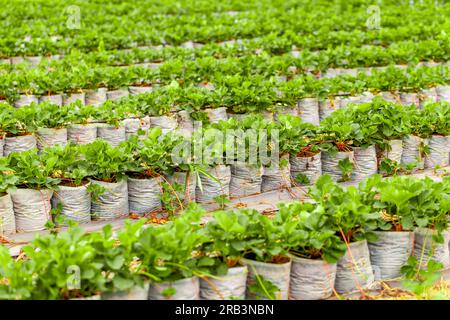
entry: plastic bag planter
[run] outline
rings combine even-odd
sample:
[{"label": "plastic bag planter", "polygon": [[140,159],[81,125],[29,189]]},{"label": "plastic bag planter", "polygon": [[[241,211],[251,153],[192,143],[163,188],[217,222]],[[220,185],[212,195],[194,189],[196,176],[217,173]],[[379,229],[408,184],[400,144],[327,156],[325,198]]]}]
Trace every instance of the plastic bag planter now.
[{"label": "plastic bag planter", "polygon": [[162,206],[160,197],[162,193],[161,178],[157,177],[158,178],[144,179],[140,179],[128,178],[128,195],[129,209],[130,213],[135,213],[141,215],[155,211],[160,210]]},{"label": "plastic bag planter", "polygon": [[106,94],[107,90],[106,88],[99,88],[95,90],[90,90],[86,91],[85,98],[86,104],[89,105],[95,106],[99,106],[106,102],[107,98]]},{"label": "plastic bag planter", "polygon": [[444,243],[437,243],[433,240],[432,236],[437,232],[431,229],[425,228],[417,228],[414,232],[414,256],[418,259],[419,263],[422,268],[426,268],[429,260],[432,259],[443,264],[445,269],[450,266],[449,248],[450,232],[443,232]]},{"label": "plastic bag planter", "polygon": [[152,91],[154,89],[150,86],[129,86],[128,88],[131,95],[137,95],[147,93]]},{"label": "plastic bag planter", "polygon": [[126,141],[126,136],[125,127],[123,126],[116,127],[111,125],[101,124],[100,124],[97,129],[97,137],[104,140],[108,142],[111,146],[116,147],[122,142]]},{"label": "plastic bag planter", "polygon": [[[200,296],[200,292],[199,279],[196,277],[192,277],[171,282],[155,283],[151,283],[149,288],[149,292],[148,296],[149,300],[199,300]],[[174,294],[169,296],[165,294],[170,288],[174,288]]]},{"label": "plastic bag planter", "polygon": [[68,141],[79,145],[83,145],[91,143],[95,141],[97,137],[97,124],[88,124],[84,125],[80,124],[74,124],[67,128],[67,137]]},{"label": "plastic bag planter", "polygon": [[184,137],[189,138],[191,137],[194,131],[194,125],[193,121],[190,117],[190,115],[187,111],[183,110],[177,113],[178,123],[179,127],[179,131]]},{"label": "plastic bag planter", "polygon": [[376,174],[378,170],[377,161],[376,151],[375,146],[370,146],[366,148],[354,147],[353,150],[354,154],[355,166],[353,173],[353,179],[356,181],[360,181],[367,177]]},{"label": "plastic bag planter", "polygon": [[52,207],[57,208],[59,204],[61,208],[60,214],[65,216],[67,220],[73,221],[81,224],[91,222],[91,196],[87,189],[89,184],[80,186],[75,187],[67,186],[59,186],[59,189],[53,194],[52,201]]},{"label": "plastic bag planter", "polygon": [[4,144],[3,155],[6,156],[13,152],[23,152],[32,149],[36,148],[37,144],[35,135],[25,135],[23,136],[9,137],[5,137],[4,140]]},{"label": "plastic bag planter", "polygon": [[320,121],[321,121],[330,115],[335,111],[340,108],[340,104],[339,101],[326,99],[328,100],[319,101],[319,117]]},{"label": "plastic bag planter", "polygon": [[228,269],[227,274],[213,277],[200,278],[200,298],[204,300],[221,300],[238,299],[242,300],[245,299],[246,291],[246,284],[248,271],[247,266],[239,266]]},{"label": "plastic bag planter", "polygon": [[[273,299],[282,300],[287,300],[289,293],[290,274],[291,266],[291,260],[285,263],[280,264],[259,262],[257,261],[243,258],[240,262],[248,267],[248,268],[246,299],[253,299],[259,298],[263,300]],[[274,292],[266,292],[269,294],[258,293],[267,289],[267,280],[279,289]],[[260,289],[257,294],[248,288],[256,284]]]},{"label": "plastic bag planter", "polygon": [[159,116],[157,117],[150,117],[150,127],[157,127],[161,128],[163,134],[165,134],[176,129],[178,125],[176,117],[170,116]]},{"label": "plastic bag planter", "polygon": [[205,109],[204,112],[206,112],[208,116],[210,122],[213,123],[219,122],[221,120],[225,120],[225,122],[228,118],[227,112],[225,107],[221,107],[219,108],[215,108]]},{"label": "plastic bag planter", "polygon": [[422,148],[424,143],[423,139],[417,136],[409,135],[403,138],[403,146],[402,157],[401,162],[404,164],[408,164],[416,162],[417,164],[416,169],[424,169],[424,162],[422,156]]},{"label": "plastic bag planter", "polygon": [[292,263],[290,277],[290,284],[289,288],[291,300],[319,300],[328,298],[332,295],[336,276],[336,264],[330,264],[325,261],[318,259],[308,259],[292,256]]},{"label": "plastic bag planter", "polygon": [[131,136],[138,135],[140,130],[144,131],[144,134],[140,137],[144,138],[147,136],[148,132],[150,126],[149,117],[145,118],[133,118],[123,119],[122,124],[125,129],[125,139],[128,140]]},{"label": "plastic bag planter", "polygon": [[38,128],[36,135],[37,146],[40,153],[44,148],[49,147],[53,147],[59,145],[63,147],[66,146],[68,137],[66,128],[55,129],[51,128]]},{"label": "plastic bag planter", "polygon": [[18,99],[14,101],[13,105],[15,106],[13,107],[20,108],[29,105],[33,103],[38,104],[39,100],[38,96],[34,95],[20,95]]},{"label": "plastic bag planter", "polygon": [[262,176],[262,168],[255,165],[251,165],[241,162],[237,162],[231,165],[230,197],[241,197],[259,193],[261,192]]},{"label": "plastic bag planter", "polygon": [[387,150],[383,150],[381,153],[381,158],[388,159],[394,162],[400,163],[402,158],[403,148],[403,141],[398,139],[394,140],[389,140]]},{"label": "plastic bag planter", "polygon": [[63,103],[64,105],[68,105],[75,102],[76,101],[80,101],[82,105],[85,105],[85,93],[70,93],[72,94],[64,95],[63,98]]},{"label": "plastic bag planter", "polygon": [[352,96],[347,96],[343,97],[340,97],[339,101],[338,99],[339,107],[340,108],[345,108],[350,104],[355,103],[362,103],[360,97]]},{"label": "plastic bag planter", "polygon": [[106,189],[104,193],[100,195],[96,201],[92,201],[91,207],[92,219],[95,220],[108,220],[117,218],[122,216],[126,216],[129,214],[128,193],[127,180],[124,179],[118,182],[114,183],[92,180],[91,183],[94,184],[98,184]]},{"label": "plastic bag planter", "polygon": [[279,164],[275,164],[271,167],[264,167],[263,172],[261,190],[262,192],[266,192],[283,188],[287,188],[291,187],[290,172],[289,154],[281,155]]},{"label": "plastic bag planter", "polygon": [[143,287],[137,286],[128,290],[126,290],[115,292],[106,292],[101,294],[101,300],[148,300],[149,286],[149,282],[145,283]]},{"label": "plastic bag planter", "polygon": [[420,108],[424,108],[422,107],[428,102],[437,102],[437,95],[436,88],[429,88],[427,89],[422,89],[420,93],[419,94]]},{"label": "plastic bag planter", "polygon": [[448,166],[449,162],[449,158],[448,137],[446,136],[436,135],[432,135],[428,142],[429,154],[426,155],[425,160],[425,168],[430,169],[434,168],[437,166],[443,167]]},{"label": "plastic bag planter", "polygon": [[45,190],[23,189],[20,188],[10,193],[13,204],[17,232],[28,232],[44,230],[47,222],[50,218],[50,213],[51,207],[50,200],[54,191],[43,189]]},{"label": "plastic bag planter", "polygon": [[196,196],[196,185],[197,181],[195,173],[191,173],[183,172],[176,172],[172,175],[166,177],[168,183],[174,186],[175,184],[183,186],[183,191],[176,192],[177,196],[182,202],[187,203],[195,200]]},{"label": "plastic bag planter", "polygon": [[373,242],[368,243],[372,268],[374,272],[375,280],[389,280],[398,278],[402,276],[402,274],[400,270],[402,266],[406,264],[409,257],[411,255],[414,236],[412,232],[404,231],[399,232],[397,231],[375,231],[374,233],[378,236],[378,240]]},{"label": "plastic bag planter", "polygon": [[14,234],[16,231],[15,217],[13,207],[13,203],[10,194],[0,194],[0,235],[7,235]]},{"label": "plastic bag planter", "polygon": [[449,102],[450,104],[450,86],[446,85],[444,86],[440,86],[436,87],[437,99],[438,101],[442,101]]},{"label": "plastic bag planter", "polygon": [[352,163],[354,163],[354,155],[353,150],[349,152],[338,152],[332,155],[327,152],[322,152],[322,174],[329,174],[334,181],[338,181],[342,179],[342,172],[339,166],[339,161],[347,159]]},{"label": "plastic bag planter", "polygon": [[313,156],[307,157],[303,157],[290,155],[290,168],[291,178],[294,182],[294,184],[297,184],[296,180],[299,175],[304,175],[308,180],[310,184],[314,184],[317,179],[319,178],[322,173],[321,153],[319,152]]},{"label": "plastic bag planter", "polygon": [[62,106],[63,104],[63,96],[58,94],[59,95],[49,95],[41,96],[39,99],[39,101],[40,103],[48,101],[55,105]]},{"label": "plastic bag planter", "polygon": [[317,98],[305,98],[298,101],[298,111],[299,115],[303,122],[311,123],[311,124],[315,125],[319,125],[320,121],[319,112],[319,102]]},{"label": "plastic bag planter", "polygon": [[107,100],[114,100],[112,101],[118,100],[129,95],[129,93],[128,89],[119,89],[117,90],[106,91],[108,92],[106,94]]},{"label": "plastic bag planter", "polygon": [[415,104],[418,108],[420,104],[420,101],[418,95],[415,93],[400,93],[400,99],[402,104],[405,105],[410,105]]},{"label": "plastic bag planter", "polygon": [[345,255],[338,260],[336,273],[335,288],[338,293],[343,293],[352,292],[361,289],[366,289],[371,286],[374,280],[374,276],[371,264],[369,251],[367,242],[366,240],[350,243],[347,251]]},{"label": "plastic bag planter", "polygon": [[202,186],[202,190],[197,184],[195,194],[197,202],[202,203],[213,202],[215,197],[222,196],[229,197],[229,193],[230,191],[229,187],[231,178],[231,171],[229,166],[223,165],[218,165],[207,170],[209,174],[217,179],[217,181],[210,178],[200,173],[200,179]]}]

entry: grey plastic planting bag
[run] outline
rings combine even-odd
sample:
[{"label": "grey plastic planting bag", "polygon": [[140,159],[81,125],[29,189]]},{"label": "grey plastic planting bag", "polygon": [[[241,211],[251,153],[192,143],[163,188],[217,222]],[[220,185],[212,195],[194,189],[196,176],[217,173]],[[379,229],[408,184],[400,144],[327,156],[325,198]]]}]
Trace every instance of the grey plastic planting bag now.
[{"label": "grey plastic planting bag", "polygon": [[231,165],[230,195],[230,197],[241,197],[259,193],[261,192],[262,176],[262,167],[254,165],[250,165],[242,162],[236,162]]},{"label": "grey plastic planting bag", "polygon": [[292,180],[296,181],[297,176],[301,174],[305,175],[311,184],[315,183],[315,181],[319,178],[322,173],[321,153],[320,152],[315,155],[308,157],[302,157],[290,155],[290,172]]},{"label": "grey plastic planting bag", "polygon": [[179,111],[177,115],[178,119],[179,131],[184,137],[191,137],[193,132],[194,132],[194,125],[193,121],[190,117],[190,115],[188,111],[182,110],[183,111]]},{"label": "grey plastic planting bag", "polygon": [[291,300],[319,300],[329,298],[333,293],[336,272],[337,264],[330,264],[323,260],[308,259],[292,256],[292,262],[290,278],[290,284],[289,288]]},{"label": "grey plastic planting bag", "polygon": [[448,165],[449,163],[448,137],[439,135],[432,135],[428,142],[429,154],[426,155],[425,160],[425,168],[430,168],[428,169],[434,168],[437,166],[443,167]]},{"label": "grey plastic planting bag", "polygon": [[342,97],[338,100],[339,106],[339,108],[345,108],[350,104],[356,104],[361,102],[361,101],[360,97],[350,96],[344,96],[346,97]]},{"label": "grey plastic planting bag", "polygon": [[34,95],[20,95],[19,99],[15,100],[13,104],[14,104],[14,107],[19,108],[29,105],[32,103],[36,103],[36,105],[39,101],[39,100],[38,96]]},{"label": "grey plastic planting bag", "polygon": [[108,89],[104,88],[99,88],[95,90],[90,90],[86,92],[85,99],[86,101],[86,105],[99,106],[106,102],[107,98],[106,94]]},{"label": "grey plastic planting bag", "polygon": [[413,104],[419,107],[420,103],[418,95],[415,93],[400,93],[400,99],[402,104],[405,105],[409,105]]},{"label": "grey plastic planting bag", "polygon": [[143,287],[137,286],[130,289],[116,292],[107,292],[101,293],[101,300],[148,300],[149,286],[149,282],[145,283]]},{"label": "grey plastic planting bag", "polygon": [[203,110],[207,113],[210,122],[213,123],[217,122],[221,120],[227,120],[228,118],[227,114],[226,109],[225,107],[221,107],[217,108],[212,108]]},{"label": "grey plastic planting bag", "polygon": [[43,230],[45,229],[45,225],[50,218],[50,213],[51,207],[50,200],[54,191],[43,189],[45,190],[22,189],[19,188],[10,193],[13,204],[16,222],[16,228],[17,232],[29,232]]},{"label": "grey plastic planting bag", "polygon": [[188,202],[191,201],[195,201],[196,191],[196,182],[197,184],[196,174],[192,173],[189,173],[189,177],[186,172],[175,172],[173,175],[166,177],[168,183],[172,185],[177,184],[181,185],[183,187],[183,191],[179,192],[176,192],[178,197],[180,201],[184,201]]},{"label": "grey plastic planting bag", "polygon": [[394,140],[390,140],[388,141],[388,145],[389,145],[387,150],[382,151],[381,156],[383,158],[385,158],[395,162],[400,163],[402,158],[403,146],[403,141],[398,139]]},{"label": "grey plastic planting bag", "polygon": [[96,199],[96,201],[92,201],[91,207],[91,211],[93,220],[105,220],[117,218],[123,216],[127,216],[129,212],[128,195],[127,180],[124,179],[119,182],[115,183],[111,183],[100,181],[92,180],[91,184],[97,184],[105,188],[107,190]]},{"label": "grey plastic planting bag", "polygon": [[219,276],[200,278],[200,298],[204,300],[214,300],[245,299],[246,291],[246,285],[248,270],[246,266],[240,266],[238,267],[229,268],[227,274]]},{"label": "grey plastic planting bag", "polygon": [[123,143],[126,139],[125,127],[123,126],[115,127],[115,126],[100,124],[97,129],[97,137],[106,141],[112,146],[117,147],[122,141]]},{"label": "grey plastic planting bag", "polygon": [[343,257],[340,258],[337,264],[335,288],[338,293],[344,293],[358,290],[359,288],[366,289],[373,283],[374,278],[367,241],[362,241],[354,242],[349,244],[349,248]]},{"label": "grey plastic planting bag", "polygon": [[16,231],[15,217],[13,207],[13,203],[10,194],[0,194],[0,235],[7,235],[14,234]]},{"label": "grey plastic planting bag", "polygon": [[448,85],[444,85],[446,86],[440,86],[436,87],[437,100],[440,101],[450,102],[450,86]]},{"label": "grey plastic planting bag", "polygon": [[424,165],[424,162],[421,155],[421,146],[425,140],[417,136],[409,135],[403,138],[403,147],[401,163],[406,164],[417,162],[417,166],[416,169],[423,169]]},{"label": "grey plastic planting bag", "polygon": [[299,101],[296,106],[287,106],[281,107],[277,109],[276,113],[277,121],[279,116],[286,115],[299,116],[299,105],[300,101]]},{"label": "grey plastic planting bag", "polygon": [[95,141],[97,137],[97,128],[98,124],[89,124],[83,125],[79,124],[77,125],[71,125],[71,126],[67,128],[67,135],[68,141],[79,145],[82,145],[91,143]]},{"label": "grey plastic planting bag", "polygon": [[254,299],[259,298],[265,300],[270,298],[260,293],[253,292],[248,288],[252,285],[259,283],[258,279],[264,283],[264,280],[269,281],[278,288],[273,298],[280,300],[287,300],[289,293],[290,274],[291,266],[291,261],[282,264],[266,263],[243,258],[241,262],[248,267],[246,298],[249,299]]},{"label": "grey plastic planting bag", "polygon": [[311,124],[315,125],[319,125],[320,121],[319,114],[319,102],[317,98],[305,98],[298,101],[298,113],[303,122],[311,123]]},{"label": "grey plastic planting bag", "polygon": [[349,152],[338,152],[333,155],[327,152],[322,152],[322,174],[327,174],[331,176],[333,180],[337,181],[342,179],[342,172],[339,166],[339,161],[347,159],[352,163],[354,163],[354,155],[353,150]]},{"label": "grey plastic planting bag", "polygon": [[37,144],[36,141],[36,137],[33,135],[25,135],[27,136],[8,137],[4,138],[5,142],[3,153],[4,156],[8,156],[10,153],[15,152],[23,152],[31,149],[36,148]]},{"label": "grey plastic planting bag", "polygon": [[401,232],[393,231],[375,231],[374,233],[378,236],[378,240],[368,243],[372,268],[374,272],[375,280],[388,280],[395,279],[402,276],[402,274],[400,270],[403,265],[405,265],[410,255],[411,255],[413,239],[413,233],[406,231]]},{"label": "grey plastic planting bag", "polygon": [[52,201],[52,207],[57,208],[59,203],[61,207],[60,214],[65,216],[67,220],[68,220],[80,223],[87,223],[91,221],[91,196],[87,189],[89,184],[76,187],[64,186],[60,186],[58,190],[53,194]]},{"label": "grey plastic planting bag", "polygon": [[443,233],[444,243],[437,243],[433,240],[432,236],[437,232],[431,229],[425,228],[417,228],[414,232],[414,256],[418,259],[419,263],[422,268],[426,268],[427,264],[430,259],[439,262],[443,264],[445,269],[450,266],[449,246],[450,234],[448,231]]},{"label": "grey plastic planting bag", "polygon": [[150,126],[153,127],[158,127],[162,129],[163,134],[165,134],[170,131],[172,131],[176,129],[178,125],[176,117],[172,116],[161,116],[157,117],[150,117]]},{"label": "grey plastic planting bag", "polygon": [[122,122],[123,127],[124,125],[125,131],[125,136],[127,140],[132,136],[134,135],[138,135],[138,131],[140,130],[144,131],[144,134],[139,137],[143,139],[147,136],[150,124],[148,119],[150,118],[146,117],[141,119],[139,118],[132,118],[124,119]]},{"label": "grey plastic planting bag", "polygon": [[339,109],[340,105],[339,101],[337,101],[333,99],[329,99],[325,100],[319,101],[319,117],[320,121],[321,121],[338,109]]},{"label": "grey plastic planting bag", "polygon": [[63,97],[63,104],[66,105],[70,104],[76,101],[80,101],[82,105],[85,105],[85,93],[71,93],[73,94],[65,95]]},{"label": "grey plastic planting bag", "polygon": [[66,146],[68,137],[66,128],[55,129],[51,128],[39,128],[36,134],[36,138],[38,150],[41,151],[47,147],[53,147],[59,145],[63,147]]},{"label": "grey plastic planting bag", "polygon": [[420,93],[419,92],[420,108],[422,108],[426,102],[437,102],[437,93],[435,88],[429,88],[427,89],[422,89]]},{"label": "grey plastic planting bag", "polygon": [[210,178],[200,173],[200,179],[202,190],[197,184],[195,193],[196,197],[196,201],[202,203],[209,202],[213,202],[215,197],[222,196],[229,197],[229,188],[231,177],[231,171],[229,166],[223,165],[218,165],[207,170],[209,174],[217,179],[217,181]]},{"label": "grey plastic planting bag", "polygon": [[4,153],[4,148],[5,140],[2,136],[2,138],[0,138],[0,157],[3,157]]},{"label": "grey plastic planting bag", "polygon": [[129,88],[128,88],[131,95],[137,95],[147,93],[152,91],[152,87],[150,86],[129,86]]},{"label": "grey plastic planting bag", "polygon": [[162,193],[161,178],[157,177],[158,178],[144,179],[140,179],[128,178],[128,193],[129,209],[130,213],[136,213],[141,215],[157,210],[161,209],[161,202],[160,197]]},{"label": "grey plastic planting bag", "polygon": [[261,192],[265,192],[275,190],[282,188],[286,188],[291,187],[290,171],[289,154],[285,154],[280,157],[279,163],[274,163],[270,166],[264,167],[262,179]]},{"label": "grey plastic planting bag", "polygon": [[[171,282],[155,283],[150,284],[148,299],[151,300],[199,300],[200,294],[199,279],[196,277],[192,277]],[[169,288],[175,289],[175,293],[170,296],[166,296],[162,293]]]},{"label": "grey plastic planting bag", "polygon": [[353,178],[355,181],[359,181],[363,179],[372,175],[376,174],[378,170],[377,167],[377,159],[375,146],[369,146],[368,148],[364,148],[354,147],[353,150],[354,154],[355,166],[353,173]]},{"label": "grey plastic planting bag", "polygon": [[47,101],[52,102],[50,103],[60,106],[64,105],[63,104],[63,99],[62,95],[45,95],[47,96],[42,96],[39,98],[39,102],[41,103]]},{"label": "grey plastic planting bag", "polygon": [[108,92],[106,94],[107,100],[118,100],[129,95],[129,91],[126,89],[119,89],[117,90],[106,91]]}]

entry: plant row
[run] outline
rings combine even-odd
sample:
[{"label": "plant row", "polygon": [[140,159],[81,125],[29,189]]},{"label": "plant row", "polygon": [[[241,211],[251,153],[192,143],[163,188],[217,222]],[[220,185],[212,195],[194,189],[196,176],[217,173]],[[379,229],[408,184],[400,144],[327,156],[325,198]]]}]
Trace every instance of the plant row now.
[{"label": "plant row", "polygon": [[[236,14],[219,14],[212,12],[193,10],[171,15],[158,14],[158,9],[164,10],[150,1],[138,4],[127,2],[120,5],[115,3],[105,4],[82,4],[71,6],[54,1],[50,2],[39,1],[25,6],[21,3],[8,3],[2,15],[3,27],[1,31],[0,55],[5,57],[46,55],[70,52],[74,48],[85,51],[93,51],[102,46],[108,49],[129,48],[137,45],[180,44],[190,40],[201,43],[268,35],[266,34],[282,35],[286,32],[299,35],[311,33],[318,29],[324,34],[331,32],[334,39],[360,28],[359,37],[348,37],[352,43],[367,43],[371,41],[381,41],[385,43],[393,39],[410,39],[414,37],[431,39],[443,30],[448,30],[448,22],[445,18],[449,10],[448,5],[430,6],[387,3],[383,5],[382,29],[367,29],[367,21],[371,16],[366,9],[372,3],[355,1],[347,4],[322,1],[310,1],[299,6],[295,1],[283,2],[265,2],[256,6],[252,4],[255,10],[248,10]],[[230,7],[237,5],[238,11],[242,10],[242,5],[234,3]],[[192,6],[192,2],[186,2],[187,7]],[[215,7],[208,4],[205,8]]]},{"label": "plant row", "polygon": [[[132,214],[145,215],[163,211],[173,213],[183,207],[187,201],[194,200],[201,203],[217,203],[221,206],[226,205],[229,197],[236,198],[298,185],[312,184],[323,174],[327,174],[337,181],[359,181],[378,172],[388,175],[411,172],[422,168],[439,169],[449,165],[450,108],[448,103],[429,103],[421,111],[413,105],[405,107],[377,99],[371,103],[352,105],[334,112],[318,127],[302,121],[300,117],[290,115],[278,116],[278,122],[269,121],[259,116],[249,116],[239,120],[234,118],[205,125],[191,132],[191,137],[187,138],[160,128],[137,128],[127,139],[124,127],[86,125],[74,127],[71,143],[67,144],[67,129],[46,129],[39,131],[37,138],[40,154],[36,153],[34,136],[5,137],[7,158],[2,158],[0,189],[3,193],[2,226],[4,234],[42,230],[51,223],[50,214],[56,215],[52,221],[61,225],[67,217],[83,223],[94,219],[114,219]],[[25,145],[30,150],[17,153]],[[97,136],[103,140],[95,140]]]},{"label": "plant row", "polygon": [[[361,46],[335,43],[331,46],[328,36],[324,41],[328,42],[328,47],[316,52],[318,38],[315,34],[315,43],[308,38],[303,44],[293,40],[291,35],[276,36],[272,35],[254,39],[242,40],[236,40],[218,44],[214,43],[206,44],[200,47],[189,46],[173,47],[139,47],[132,50],[99,51],[84,53],[73,51],[63,57],[57,56],[58,60],[54,59],[44,59],[37,57],[17,57],[10,60],[5,60],[9,73],[23,68],[27,69],[29,65],[49,69],[61,68],[70,69],[83,63],[92,66],[124,66],[148,64],[154,67],[158,66],[161,62],[171,63],[171,60],[190,60],[208,57],[225,58],[239,57],[253,55],[284,55],[278,59],[281,66],[290,64],[300,69],[305,66],[315,71],[324,70],[330,67],[342,67],[383,66],[393,64],[404,64],[430,60],[439,61],[449,61],[448,36],[441,34],[432,39],[419,40],[404,40],[392,43],[387,46],[381,46],[377,44]],[[286,68],[278,70],[284,74]],[[287,54],[296,55],[294,59]],[[269,59],[265,64],[271,64]],[[302,49],[298,51],[297,47]]]},{"label": "plant row", "polygon": [[215,106],[233,107],[238,114],[246,111],[238,109],[248,107],[254,108],[268,108],[280,103],[292,104],[305,97],[311,97],[361,93],[365,91],[419,92],[423,89],[448,84],[449,70],[447,66],[441,65],[430,67],[417,67],[397,68],[392,66],[378,70],[371,70],[369,75],[366,70],[344,69],[340,75],[319,79],[312,75],[298,74],[299,70],[295,68],[283,79],[278,78],[277,67],[260,72],[251,65],[259,59],[248,58],[248,64],[228,64],[213,58],[205,58],[200,61],[189,63],[191,71],[182,62],[171,64],[163,64],[158,70],[141,67],[123,68],[110,67],[96,68],[81,67],[69,72],[60,70],[44,71],[33,70],[25,73],[9,73],[0,75],[0,97],[9,101],[18,107],[35,102],[51,100],[58,104],[68,103],[77,100],[89,105],[102,103],[107,99],[116,99],[132,93],[137,94],[154,90],[153,96],[166,93],[165,89],[155,91],[156,87],[170,85],[169,91],[181,94],[185,92],[195,92],[193,103],[199,101]]},{"label": "plant row", "polygon": [[430,273],[449,266],[449,211],[450,179],[444,178],[440,183],[427,178],[394,177],[384,180],[378,175],[365,180],[357,186],[344,189],[327,176],[322,176],[308,192],[314,203],[293,202],[279,206],[279,212],[272,218],[250,209],[239,209],[215,212],[205,226],[200,223],[204,210],[192,203],[180,216],[165,224],[145,225],[146,219],[133,223],[129,222],[114,236],[110,225],[105,226],[102,232],[86,234],[81,228],[73,226],[66,232],[38,236],[29,244],[23,247],[23,252],[18,259],[13,259],[5,247],[0,247],[0,298],[5,299],[189,299],[326,299],[332,295],[368,289],[377,280],[389,280],[406,274],[405,286],[412,288],[420,269],[427,267]]}]

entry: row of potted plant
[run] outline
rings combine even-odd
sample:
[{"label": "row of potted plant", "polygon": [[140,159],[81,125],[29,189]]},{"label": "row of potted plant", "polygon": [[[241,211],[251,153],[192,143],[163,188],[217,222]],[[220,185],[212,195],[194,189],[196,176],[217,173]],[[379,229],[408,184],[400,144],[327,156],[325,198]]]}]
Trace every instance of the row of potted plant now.
[{"label": "row of potted plant", "polygon": [[396,177],[383,181],[379,175],[365,180],[357,187],[343,188],[324,175],[308,192],[314,203],[294,202],[280,205],[279,212],[271,218],[248,208],[216,212],[204,226],[199,222],[205,211],[192,203],[179,217],[163,225],[148,225],[144,228],[145,219],[125,225],[114,238],[111,226],[105,226],[102,232],[86,234],[82,229],[73,226],[66,232],[38,236],[24,248],[20,259],[12,259],[4,246],[0,247],[0,296],[4,299],[207,299],[326,299],[332,295],[368,289],[377,280],[387,280],[399,277],[416,263],[423,269],[431,261],[442,268],[450,265],[448,247],[449,238],[448,197],[450,188],[449,179],[445,178],[440,182],[425,178]]},{"label": "row of potted plant", "polygon": [[[290,55],[270,57],[250,55],[236,58],[217,59],[213,57],[206,57],[188,61],[178,58],[166,62],[154,70],[149,64],[126,68],[95,66],[81,63],[75,68],[58,68],[9,71],[0,72],[0,97],[14,103],[18,107],[37,101],[50,99],[60,104],[78,99],[88,103],[95,103],[105,95],[110,99],[116,99],[128,94],[129,89],[133,94],[148,92],[153,87],[170,84],[175,81],[183,87],[200,86],[218,90],[239,76],[241,82],[248,82],[263,87],[273,95],[273,87],[290,86],[289,90],[307,90],[309,95],[314,95],[321,86],[332,89],[339,83],[349,86],[356,81],[361,80],[360,89],[368,82],[374,82],[374,91],[381,86],[391,85],[393,90],[405,89],[410,91],[448,83],[448,66],[440,65],[432,67],[420,67],[416,70],[415,66],[396,68],[381,68],[381,70],[356,69],[336,70],[327,72],[326,77],[335,77],[338,70],[341,76],[336,79],[319,79],[306,73],[304,64],[296,67],[295,58]],[[334,93],[347,92],[342,89]],[[65,100],[60,94],[66,94]],[[374,75],[366,74],[368,70]],[[110,93],[101,92],[108,89]]]},{"label": "row of potted plant", "polygon": [[[155,128],[146,133],[140,128],[126,139],[118,139],[117,128],[108,132],[113,140],[97,140],[87,144],[57,144],[50,148],[41,148],[41,156],[33,149],[21,153],[13,152],[3,159],[0,191],[5,192],[10,188],[19,187],[15,191],[4,195],[4,234],[19,231],[33,231],[44,228],[52,206],[55,213],[84,222],[90,222],[92,213],[96,219],[108,219],[126,216],[131,212],[143,215],[164,209],[172,213],[182,207],[186,199],[206,203],[215,201],[222,205],[231,197],[241,197],[282,188],[313,183],[323,174],[329,174],[336,181],[357,181],[380,172],[386,175],[409,173],[418,168],[438,169],[449,165],[449,125],[450,109],[447,103],[428,104],[421,110],[376,100],[372,103],[350,106],[332,113],[319,127],[303,122],[301,118],[290,115],[278,116],[278,123],[266,120],[261,116],[248,116],[239,120],[234,118],[206,125],[188,139],[178,134],[166,133],[160,128]],[[49,137],[57,138],[57,132],[50,131]],[[266,139],[276,133],[276,140]],[[106,141],[118,142],[116,147]],[[256,157],[255,148],[260,150]],[[266,150],[265,157],[261,150]]]},{"label": "row of potted plant", "polygon": [[[118,11],[114,4],[102,6],[95,4],[86,5],[82,23],[75,18],[81,14],[80,7],[67,7],[55,1],[50,3],[41,2],[28,5],[28,12],[34,16],[39,23],[24,25],[20,23],[24,15],[20,6],[12,4],[5,10],[5,21],[10,28],[2,28],[2,38],[1,55],[11,57],[24,55],[29,56],[56,54],[67,52],[74,48],[87,51],[96,50],[100,43],[107,48],[117,48],[132,47],[138,44],[181,44],[191,40],[199,43],[228,40],[237,36],[241,38],[259,36],[273,33],[278,35],[283,34],[280,30],[285,30],[299,37],[301,46],[301,36],[320,28],[323,34],[330,33],[332,39],[342,38],[346,32],[353,34],[347,38],[357,43],[366,38],[372,40],[381,39],[385,42],[398,35],[408,38],[414,36],[429,38],[439,34],[441,29],[445,29],[447,6],[410,6],[406,3],[401,6],[385,5],[383,28],[375,32],[367,31],[365,23],[369,15],[364,7],[356,3],[351,3],[343,10],[343,4],[331,4],[324,1],[299,7],[295,2],[270,3],[247,5],[245,9],[255,9],[243,11],[242,5],[234,2],[227,5],[238,9],[230,14],[229,9],[218,15],[214,4],[205,3],[200,11],[197,6],[193,9],[175,9],[169,4],[156,8],[150,5],[139,6],[140,11],[132,10],[133,3],[124,3]],[[100,40],[92,35],[91,30],[95,30],[99,34],[109,34]],[[201,22],[205,15],[211,24],[206,26]],[[408,12],[407,18],[400,19],[398,13]],[[102,13],[101,19],[90,12]],[[356,19],[356,24],[362,31],[354,32]],[[147,16],[156,16],[157,18],[146,21]],[[218,31],[213,25],[223,25]],[[299,16],[305,17],[302,21],[295,20]],[[61,14],[56,16],[53,10],[58,10]],[[69,26],[67,17],[73,17]],[[167,10],[173,14],[160,14]],[[235,21],[246,21],[242,25]],[[122,19],[118,21],[118,13]],[[406,28],[397,28],[401,25]]]},{"label": "row of potted plant", "polygon": [[[252,66],[254,73],[263,64],[270,70],[275,68],[280,75],[292,75],[294,69],[298,73],[307,71],[317,74],[331,68],[350,68],[377,67],[391,65],[406,65],[422,61],[447,62],[448,58],[447,36],[441,34],[435,39],[418,41],[406,40],[393,43],[386,47],[375,45],[358,46],[352,47],[339,45],[319,51],[305,48],[302,44],[302,51],[296,50],[294,44],[288,35],[285,40],[271,36],[249,40],[238,41],[230,45],[207,44],[199,48],[193,49],[181,47],[165,47],[158,49],[147,47],[139,47],[132,50],[99,51],[87,53],[75,51],[57,60],[53,59],[42,59],[39,64],[33,66],[45,70],[64,69],[69,70],[75,66],[87,65],[91,67],[110,66],[146,66],[152,68],[160,67],[162,63],[172,64],[182,59],[186,61],[198,60],[213,57],[217,59],[226,59],[228,64],[249,64],[246,60],[253,61]],[[29,66],[29,62],[24,59],[21,63],[19,59],[14,59],[15,64],[9,65],[8,60],[2,67],[3,71],[16,72],[25,69]],[[280,41],[287,49],[281,50]]]}]

